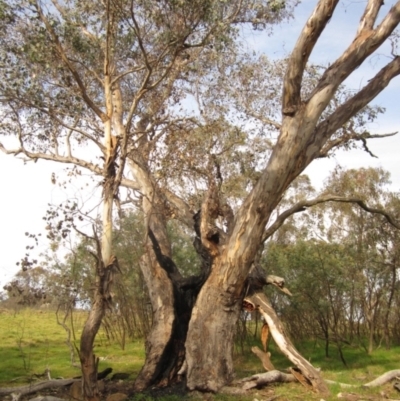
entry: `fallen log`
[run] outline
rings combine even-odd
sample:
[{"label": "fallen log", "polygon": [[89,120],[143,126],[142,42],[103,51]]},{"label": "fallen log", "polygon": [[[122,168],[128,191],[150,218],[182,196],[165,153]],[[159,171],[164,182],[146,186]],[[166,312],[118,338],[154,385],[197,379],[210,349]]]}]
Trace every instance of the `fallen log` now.
[{"label": "fallen log", "polygon": [[[364,395],[352,393],[339,393],[336,398],[342,399],[346,401],[380,401],[384,398],[381,396],[374,396]],[[384,397],[385,401],[400,401],[398,400],[385,398]]]},{"label": "fallen log", "polygon": [[[295,382],[299,380],[293,374],[289,374],[276,370],[266,372],[241,379],[239,383],[245,383],[241,388],[247,390],[257,387],[261,387],[270,384],[280,382],[284,383],[287,382]],[[380,386],[392,380],[400,378],[400,370],[393,370],[385,373],[372,381],[365,384],[359,385],[347,384],[325,379],[325,383],[338,385],[342,388],[368,388]],[[342,398],[351,398],[352,393],[339,393]]]},{"label": "fallen log", "polygon": [[[53,379],[40,382],[17,387],[8,387],[0,388],[0,395],[5,394],[13,394],[12,401],[17,401],[21,396],[37,392],[46,389],[51,388],[55,388],[67,386],[73,384],[74,382],[78,382],[82,380],[81,376],[70,379]],[[98,380],[102,379],[112,372],[112,368],[107,368],[98,373]]]},{"label": "fallen log", "polygon": [[400,377],[400,368],[396,370],[388,371],[374,380],[368,383],[363,385],[362,387],[376,387],[386,383],[387,382],[397,378]]},{"label": "fallen log", "polygon": [[290,382],[295,382],[298,380],[291,374],[287,374],[277,370],[273,370],[265,373],[257,374],[247,378],[240,380],[245,383],[242,387],[245,391],[253,388],[260,387],[264,386],[268,384],[279,382],[285,383]]},{"label": "fallen log", "polygon": [[13,400],[18,400],[21,396],[37,392],[46,389],[51,388],[55,388],[67,386],[77,381],[79,381],[82,379],[55,379],[27,385],[16,387],[10,387],[0,388],[0,395],[13,394]]},{"label": "fallen log", "polygon": [[389,371],[388,371],[372,381],[362,385],[355,385],[343,383],[338,382],[330,380],[325,380],[326,383],[331,384],[339,385],[342,388],[363,388],[368,387],[366,388],[376,387],[380,386],[392,380],[397,379],[400,377],[400,369]]}]

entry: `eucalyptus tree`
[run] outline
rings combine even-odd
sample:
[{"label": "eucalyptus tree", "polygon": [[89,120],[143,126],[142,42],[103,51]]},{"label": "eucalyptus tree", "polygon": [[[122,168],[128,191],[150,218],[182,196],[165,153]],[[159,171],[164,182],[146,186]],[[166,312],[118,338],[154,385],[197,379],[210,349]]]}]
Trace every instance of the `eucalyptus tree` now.
[{"label": "eucalyptus tree", "polygon": [[[111,243],[112,201],[118,202],[118,188],[122,185],[140,192],[140,203],[145,215],[148,234],[147,249],[142,266],[153,309],[153,327],[148,340],[145,365],[136,382],[138,390],[155,383],[167,384],[177,376],[185,376],[188,388],[216,392],[233,378],[232,350],[235,326],[242,304],[249,272],[260,247],[290,215],[320,202],[341,198],[335,194],[308,200],[299,200],[283,212],[277,209],[283,195],[293,181],[316,158],[326,156],[335,149],[371,137],[361,128],[348,123],[400,72],[400,60],[396,55],[362,89],[343,98],[337,96],[344,80],[389,38],[400,20],[400,3],[396,3],[378,24],[377,15],[383,4],[376,0],[368,1],[354,40],[342,55],[336,60],[305,91],[306,65],[315,45],[338,4],[337,0],[318,2],[286,63],[282,80],[283,97],[272,97],[280,111],[266,114],[265,107],[257,108],[259,126],[274,133],[268,140],[257,135],[259,128],[252,129],[250,109],[243,110],[244,123],[235,114],[236,102],[225,103],[229,93],[213,83],[213,75],[226,86],[234,83],[220,78],[236,70],[237,23],[251,24],[257,29],[286,16],[292,5],[278,2],[238,1],[161,1],[88,3],[41,3],[35,0],[25,3],[2,3],[2,67],[1,97],[3,104],[2,133],[16,135],[19,143],[10,153],[74,164],[102,176],[104,208],[103,241],[97,241],[99,251],[98,288],[97,319],[92,328],[97,328],[109,296],[110,273],[118,265],[107,244]],[[201,273],[196,277],[183,277],[173,260],[166,230],[166,221],[177,217],[196,231],[195,247],[202,258]],[[317,371],[276,331],[280,346],[318,391],[326,392],[327,388]],[[95,361],[87,342],[82,341],[81,355],[87,398],[97,398],[95,383]],[[268,70],[262,82],[254,74],[245,82],[251,93],[268,85]],[[87,149],[96,149],[87,160],[82,158],[75,144],[90,143]],[[277,316],[263,299],[269,323],[276,328]],[[190,107],[190,99],[194,99],[199,116],[188,116],[181,109]],[[271,93],[260,90],[258,99],[269,101]],[[127,179],[125,164],[133,174],[134,180]],[[229,200],[224,188],[235,191]]]},{"label": "eucalyptus tree", "polygon": [[[386,220],[373,216],[361,209],[352,207],[348,204],[331,204],[325,207],[328,219],[331,223],[326,230],[326,236],[333,242],[345,244],[352,261],[348,267],[349,282],[353,284],[353,292],[349,309],[348,321],[352,324],[354,318],[355,310],[361,311],[361,318],[364,323],[362,333],[367,339],[366,351],[371,354],[375,346],[378,332],[382,332],[381,338],[385,337],[386,344],[389,344],[389,319],[396,290],[397,253],[398,251],[397,230],[393,230]],[[398,215],[395,205],[399,194],[389,191],[390,173],[380,168],[361,169],[357,170],[347,170],[337,169],[328,179],[325,190],[334,193],[340,193],[349,197],[356,197],[366,200],[371,207],[384,209],[388,211],[394,216]]]},{"label": "eucalyptus tree", "polygon": [[99,399],[96,383],[97,362],[93,353],[93,342],[106,308],[110,301],[112,276],[118,269],[118,262],[112,248],[113,203],[119,203],[119,189],[121,185],[140,190],[144,187],[126,179],[124,175],[128,155],[140,169],[135,171],[140,185],[140,173],[145,175],[148,154],[146,150],[147,125],[158,126],[157,135],[162,135],[162,126],[168,118],[168,112],[182,100],[179,85],[193,58],[201,57],[204,46],[222,46],[233,41],[236,33],[235,24],[252,23],[259,26],[278,21],[288,14],[291,6],[272,7],[260,1],[109,1],[95,3],[87,1],[69,2],[30,0],[11,0],[0,2],[1,79],[0,92],[1,104],[1,134],[6,137],[1,146],[2,151],[34,160],[42,159],[75,165],[74,172],[80,175],[80,168],[87,169],[102,178],[102,202],[103,206],[101,235],[94,231],[96,274],[96,290],[90,314],[82,334],[80,350],[83,378],[83,388],[86,399]]}]

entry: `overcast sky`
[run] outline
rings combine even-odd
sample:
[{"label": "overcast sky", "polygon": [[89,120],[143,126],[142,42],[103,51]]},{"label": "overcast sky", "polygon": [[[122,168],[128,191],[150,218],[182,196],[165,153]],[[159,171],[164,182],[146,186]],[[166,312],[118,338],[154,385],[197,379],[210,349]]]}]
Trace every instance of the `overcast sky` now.
[{"label": "overcast sky", "polygon": [[[0,219],[1,223],[0,236],[1,251],[0,266],[0,289],[19,270],[15,263],[25,255],[25,247],[31,244],[24,233],[28,232],[45,234],[43,217],[50,202],[57,204],[72,196],[80,196],[80,187],[72,187],[67,191],[51,184],[51,173],[61,173],[65,166],[43,161],[25,163],[11,156],[6,156],[0,152],[0,184],[2,195],[0,199]],[[369,148],[379,159],[372,158],[363,151],[340,152],[332,159],[315,161],[306,171],[315,187],[320,187],[325,179],[337,164],[351,168],[368,167],[382,167],[392,174],[392,188],[397,192],[400,188],[400,171],[399,166],[400,134],[386,139],[369,141]],[[366,1],[345,1],[340,4],[317,45],[311,57],[312,62],[325,65],[333,62],[352,41],[357,28],[357,24]],[[249,31],[247,38],[249,48],[265,52],[271,57],[278,58],[285,56],[291,51],[298,36],[316,1],[305,0],[295,9],[295,19],[276,27],[272,36],[268,36],[255,31]],[[388,110],[370,128],[371,133],[386,133],[399,131],[400,107],[400,80],[398,76],[374,102]],[[378,52],[378,56],[373,56],[348,79],[347,84],[355,90],[365,85],[383,63],[388,61],[389,50],[387,46]],[[42,241],[37,252],[46,251],[47,241]],[[387,12],[394,1],[386,1],[382,11]],[[91,196],[89,191],[80,201]]]}]

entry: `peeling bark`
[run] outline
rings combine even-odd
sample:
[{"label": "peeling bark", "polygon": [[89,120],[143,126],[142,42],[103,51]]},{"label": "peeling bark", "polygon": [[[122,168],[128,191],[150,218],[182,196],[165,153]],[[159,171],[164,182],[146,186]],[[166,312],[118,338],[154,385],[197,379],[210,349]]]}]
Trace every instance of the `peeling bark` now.
[{"label": "peeling bark", "polygon": [[256,293],[247,295],[245,301],[253,304],[255,309],[258,309],[269,326],[271,334],[279,348],[284,354],[301,372],[303,376],[307,379],[310,384],[318,393],[325,394],[329,394],[329,390],[326,384],[323,380],[319,372],[299,353],[286,335],[282,325],[278,317],[264,294],[257,291]]}]

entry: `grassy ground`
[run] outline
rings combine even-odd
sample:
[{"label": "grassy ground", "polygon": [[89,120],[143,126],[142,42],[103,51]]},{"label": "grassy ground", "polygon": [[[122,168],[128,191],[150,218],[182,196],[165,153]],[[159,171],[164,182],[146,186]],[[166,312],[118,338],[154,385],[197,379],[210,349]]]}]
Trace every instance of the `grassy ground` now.
[{"label": "grassy ground", "polygon": [[[15,386],[27,382],[37,374],[42,374],[46,368],[50,370],[52,377],[71,377],[80,375],[79,368],[71,366],[70,352],[65,342],[67,332],[57,323],[55,312],[26,309],[16,313],[5,310],[0,310],[0,386]],[[379,348],[369,357],[363,349],[355,347],[344,348],[344,354],[348,367],[343,366],[334,347],[330,349],[331,357],[325,359],[323,344],[311,343],[296,344],[300,352],[315,366],[321,368],[325,379],[357,385],[369,382],[387,371],[400,368],[400,347],[394,347],[389,351]],[[101,359],[99,370],[112,366],[114,372],[130,372],[132,379],[138,374],[144,359],[144,349],[142,341],[127,342],[125,350],[107,340],[106,334],[102,330],[96,339],[95,352]],[[319,401],[321,397],[312,393],[297,383],[290,384],[276,384],[262,390],[256,390],[247,397],[242,396],[238,398],[221,394],[211,398],[217,401],[239,400],[244,401],[257,399],[263,400],[278,396],[280,401],[306,400]],[[259,345],[259,339],[250,337],[244,344],[244,354],[239,346],[235,352],[235,365],[238,378],[246,377],[263,371],[260,361],[250,351],[250,346]],[[277,369],[284,370],[290,366],[290,362],[271,343],[270,348],[273,363]],[[382,390],[390,398],[399,398],[390,383],[378,389],[364,390],[363,394],[379,395]],[[78,340],[86,317],[85,312],[75,313],[73,322],[76,330],[75,334]],[[336,384],[330,387],[333,395],[325,400],[336,400],[337,392],[361,392],[361,389],[341,390]],[[163,401],[185,400],[183,395],[169,394],[162,397]],[[140,394],[131,399],[137,401],[151,401],[153,396]]]},{"label": "grassy ground", "polygon": [[[11,311],[2,310],[0,314],[0,386],[7,386],[16,380],[20,383],[27,382],[32,375],[44,373],[45,369],[49,369],[53,378],[60,377],[71,377],[80,375],[79,368],[72,366],[70,351],[66,344],[67,334],[63,327],[58,325],[54,311],[46,311],[26,309],[15,313]],[[99,371],[111,366],[115,372],[130,372],[133,376],[138,373],[142,365],[144,357],[143,341],[127,342],[124,352],[117,344],[111,344],[107,339],[104,332],[100,331],[95,343],[95,354],[100,357]],[[79,339],[86,316],[84,312],[74,313],[73,319],[76,338]]]}]

